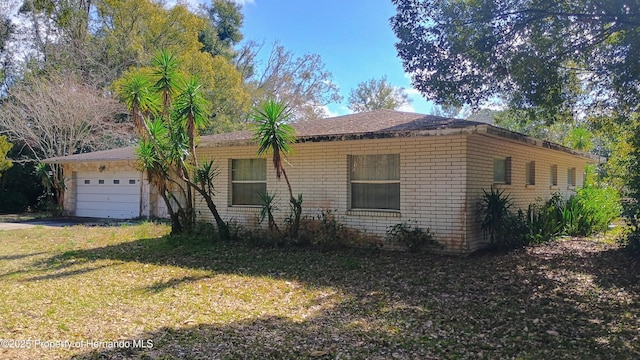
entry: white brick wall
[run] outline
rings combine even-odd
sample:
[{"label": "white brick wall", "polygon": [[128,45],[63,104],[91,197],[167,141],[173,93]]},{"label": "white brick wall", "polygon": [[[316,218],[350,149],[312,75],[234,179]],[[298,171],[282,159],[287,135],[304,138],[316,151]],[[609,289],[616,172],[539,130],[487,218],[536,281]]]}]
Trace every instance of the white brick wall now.
[{"label": "white brick wall", "polygon": [[[389,226],[410,220],[425,228],[429,227],[436,235],[438,240],[451,252],[465,252],[466,220],[465,205],[466,150],[467,142],[464,135],[444,136],[301,143],[294,145],[295,153],[288,158],[287,172],[295,195],[303,193],[303,214],[310,216],[318,215],[322,209],[337,210],[337,216],[348,225],[383,237]],[[366,154],[400,154],[401,190],[401,212],[349,211],[348,155],[362,155]],[[231,207],[229,197],[229,158],[255,158],[256,146],[235,146],[231,147],[208,147],[199,149],[200,162],[212,158],[216,159],[220,173],[216,181],[217,192],[215,200],[221,215],[225,220],[233,219],[243,224],[256,225],[259,208]],[[267,192],[278,193],[279,221],[289,213],[288,193],[284,179],[276,181],[273,169],[268,167],[267,182]],[[207,206],[202,202],[198,208],[198,213],[203,219],[212,220]],[[269,157],[268,166],[272,166]]]},{"label": "white brick wall", "polygon": [[[511,157],[511,184],[497,186],[510,194],[517,207],[523,208],[539,199],[547,200],[555,191],[569,197],[576,190],[567,184],[567,168],[576,167],[576,187],[583,185],[585,160],[564,152],[481,134],[456,134],[440,136],[420,136],[399,138],[298,143],[294,145],[295,154],[289,156],[286,168],[295,195],[303,193],[303,215],[316,216],[324,209],[335,210],[341,221],[350,227],[365,230],[370,234],[384,236],[389,226],[410,220],[425,228],[431,228],[437,239],[450,253],[467,253],[477,250],[486,244],[479,225],[477,207],[484,189],[488,190],[493,183],[493,158]],[[400,212],[349,210],[348,155],[367,155],[372,154],[400,154]],[[232,219],[248,226],[258,226],[259,207],[230,206],[230,159],[255,158],[257,146],[234,146],[202,147],[198,149],[200,162],[214,158],[220,174],[215,181],[216,193],[214,200],[223,219],[228,221]],[[72,174],[78,171],[97,171],[101,165],[108,171],[135,169],[134,162],[90,162],[67,164],[64,169],[68,180],[65,198],[66,210],[72,214],[75,209],[75,179]],[[267,191],[278,196],[278,221],[282,222],[289,212],[288,192],[284,179],[276,181],[270,157],[267,157]],[[143,215],[164,215],[162,199],[147,186],[143,186]],[[535,161],[535,185],[526,185],[525,163]],[[209,222],[213,220],[204,201],[199,200],[197,206],[198,217]],[[558,165],[558,186],[550,187],[550,169],[553,164]]]},{"label": "white brick wall", "polygon": [[[561,151],[548,149],[538,146],[530,146],[485,135],[475,134],[468,136],[467,143],[468,151],[467,206],[469,210],[467,216],[467,237],[469,246],[468,251],[472,252],[486,245],[478,220],[477,208],[483,193],[483,188],[488,191],[493,184],[493,158],[511,157],[511,184],[495,186],[503,190],[514,200],[514,212],[519,208],[526,210],[529,204],[534,203],[540,200],[547,201],[554,192],[560,192],[565,198],[575,193],[575,188],[582,187],[584,180],[584,170],[587,160],[573,156]],[[535,185],[526,185],[525,171],[525,163],[535,160]],[[576,167],[576,187],[567,186],[567,169],[571,167]],[[557,174],[558,186],[550,186],[550,176],[551,168],[554,164],[558,166]]]}]

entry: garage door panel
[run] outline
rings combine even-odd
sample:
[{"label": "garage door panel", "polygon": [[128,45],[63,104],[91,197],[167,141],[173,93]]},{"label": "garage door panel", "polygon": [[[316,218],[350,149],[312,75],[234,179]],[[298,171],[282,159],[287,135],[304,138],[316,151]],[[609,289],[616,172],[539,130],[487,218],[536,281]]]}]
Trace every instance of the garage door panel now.
[{"label": "garage door panel", "polygon": [[76,216],[89,217],[112,218],[137,218],[140,214],[140,173],[136,172],[79,172],[76,177],[77,181],[76,194]]},{"label": "garage door panel", "polygon": [[115,187],[81,186],[83,187],[78,186],[77,190],[77,194],[86,195],[126,195],[130,196],[139,194],[139,187]]},{"label": "garage door panel", "polygon": [[109,216],[105,216],[105,211],[102,209],[81,209],[80,211],[76,211],[76,216],[80,217],[101,218],[126,219],[131,219],[139,217],[139,212],[135,211],[117,210],[108,212]]},{"label": "garage door panel", "polygon": [[125,194],[111,194],[107,195],[103,194],[82,194],[79,198],[78,203],[85,202],[95,202],[102,203],[106,202],[113,203],[133,203],[138,204],[139,202],[137,195]]}]

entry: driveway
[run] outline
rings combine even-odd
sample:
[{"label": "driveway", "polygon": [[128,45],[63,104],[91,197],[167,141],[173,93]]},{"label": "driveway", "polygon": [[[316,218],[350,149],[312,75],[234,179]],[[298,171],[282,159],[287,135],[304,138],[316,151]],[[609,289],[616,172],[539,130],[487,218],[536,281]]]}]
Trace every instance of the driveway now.
[{"label": "driveway", "polygon": [[38,226],[55,228],[59,228],[77,225],[98,226],[119,225],[125,223],[129,223],[132,221],[122,220],[89,218],[45,218],[43,219],[39,219],[19,221],[8,221],[0,222],[0,230],[13,230],[34,228]]}]

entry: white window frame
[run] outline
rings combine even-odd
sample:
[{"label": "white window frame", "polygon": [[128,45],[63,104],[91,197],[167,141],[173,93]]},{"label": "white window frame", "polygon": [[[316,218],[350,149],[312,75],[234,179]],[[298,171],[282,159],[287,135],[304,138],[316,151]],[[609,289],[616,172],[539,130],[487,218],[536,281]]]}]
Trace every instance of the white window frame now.
[{"label": "white window frame", "polygon": [[[400,186],[401,182],[400,177],[400,154],[368,154],[366,155],[348,155],[349,191],[349,206],[350,210],[376,211],[395,212],[399,212],[401,207],[401,191]],[[374,207],[357,207],[353,206],[354,198],[353,184],[369,184],[373,185],[378,184],[398,184],[398,201],[397,208],[392,206],[382,208]],[[398,175],[397,179],[375,179],[368,180],[352,179],[353,167],[355,163],[354,159],[358,157],[370,157],[378,156],[397,156]]]},{"label": "white window frame", "polygon": [[[261,203],[257,201],[255,203],[245,204],[238,204],[234,203],[234,197],[233,190],[235,184],[264,184],[265,192],[267,191],[266,166],[266,159],[262,158],[238,158],[236,159],[229,159],[229,206],[238,207],[257,207],[261,206]],[[256,160],[261,160],[265,162],[265,169],[264,180],[260,179],[254,180],[234,180],[234,161],[254,161]]]}]

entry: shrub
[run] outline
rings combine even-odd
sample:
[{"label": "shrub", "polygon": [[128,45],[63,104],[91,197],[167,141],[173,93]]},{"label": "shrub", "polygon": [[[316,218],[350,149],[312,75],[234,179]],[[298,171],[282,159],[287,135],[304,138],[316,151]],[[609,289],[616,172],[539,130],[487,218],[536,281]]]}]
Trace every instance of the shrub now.
[{"label": "shrub", "polygon": [[562,213],[564,206],[564,200],[559,193],[555,193],[550,199],[543,203],[529,204],[527,211],[526,225],[528,229],[528,235],[527,244],[534,243],[542,243],[551,241],[564,232],[564,223]]},{"label": "shrub", "polygon": [[621,215],[622,211],[621,199],[620,195],[616,189],[612,187],[586,187],[579,190],[576,195],[584,208],[591,213],[591,219],[592,233],[596,233],[606,231],[613,220],[617,218]]},{"label": "shrub", "polygon": [[259,195],[261,203],[261,209],[259,218],[261,223],[263,222],[266,217],[268,224],[268,228],[271,233],[279,234],[279,229],[274,219],[273,212],[278,210],[278,207],[275,205],[276,195],[274,194],[263,193]]},{"label": "shrub", "polygon": [[523,212],[519,211],[515,214],[510,211],[513,203],[508,194],[501,190],[491,187],[489,192],[483,190],[483,196],[479,205],[478,212],[481,219],[481,227],[485,235],[488,236],[490,245],[493,249],[500,250],[510,250],[528,244],[529,236],[529,229],[527,225],[527,218]]},{"label": "shrub", "polygon": [[301,221],[301,227],[298,240],[299,244],[317,247],[324,251],[330,251],[345,247],[349,245],[349,235],[346,226],[337,220],[335,214],[334,210],[323,209],[318,217],[306,218]]},{"label": "shrub", "polygon": [[594,218],[592,209],[585,207],[578,196],[574,195],[569,198],[562,210],[564,226],[564,234],[571,236],[587,236],[593,234],[593,228]]},{"label": "shrub", "polygon": [[392,226],[387,230],[386,237],[388,241],[398,243],[406,247],[409,252],[419,252],[425,247],[439,247],[440,245],[436,240],[433,233],[431,232],[429,228],[423,229],[417,226],[413,225],[409,222],[399,223]]}]

